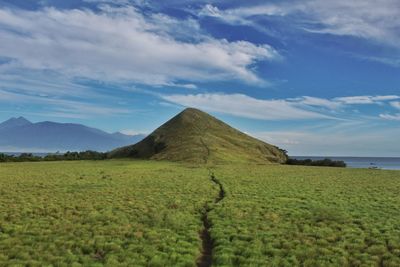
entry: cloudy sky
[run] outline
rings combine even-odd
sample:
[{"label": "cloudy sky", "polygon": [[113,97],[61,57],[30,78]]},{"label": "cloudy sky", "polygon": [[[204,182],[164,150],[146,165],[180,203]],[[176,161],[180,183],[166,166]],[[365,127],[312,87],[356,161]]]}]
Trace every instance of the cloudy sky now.
[{"label": "cloudy sky", "polygon": [[196,107],[208,112],[249,134],[287,149],[291,155],[400,156],[400,4],[398,0],[372,0],[232,1],[171,0],[167,1],[133,0],[28,0],[0,0],[0,121],[16,116],[23,116],[35,122],[45,120],[80,123],[108,131],[122,131],[126,133],[148,133],[185,107]]}]

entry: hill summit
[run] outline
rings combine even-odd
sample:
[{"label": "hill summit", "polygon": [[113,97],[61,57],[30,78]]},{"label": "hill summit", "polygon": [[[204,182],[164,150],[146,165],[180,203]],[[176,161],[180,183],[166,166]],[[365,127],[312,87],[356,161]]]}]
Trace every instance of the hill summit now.
[{"label": "hill summit", "polygon": [[187,108],[154,131],[139,143],[132,145],[119,148],[112,151],[108,154],[112,158],[135,158],[178,161],[197,163],[249,162],[266,163],[281,163],[287,160],[287,156],[283,151],[276,147],[249,136],[233,128],[212,116],[202,111],[192,108]]}]

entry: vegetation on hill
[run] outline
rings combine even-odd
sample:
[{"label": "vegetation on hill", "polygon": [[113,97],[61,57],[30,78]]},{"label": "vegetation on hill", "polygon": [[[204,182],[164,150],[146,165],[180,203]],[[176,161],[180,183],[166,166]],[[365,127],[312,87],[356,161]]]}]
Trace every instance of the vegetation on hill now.
[{"label": "vegetation on hill", "polygon": [[198,163],[248,162],[263,163],[284,163],[287,159],[286,153],[282,150],[274,146],[261,141],[247,135],[233,128],[221,121],[206,113],[196,109],[188,108],[157,129],[143,140],[137,144],[116,149],[108,154],[110,158],[135,158],[176,161]]}]

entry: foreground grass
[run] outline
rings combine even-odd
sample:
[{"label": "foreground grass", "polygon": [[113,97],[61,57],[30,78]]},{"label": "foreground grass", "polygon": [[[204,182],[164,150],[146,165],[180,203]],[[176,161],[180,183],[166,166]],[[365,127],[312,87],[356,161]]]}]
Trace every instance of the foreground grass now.
[{"label": "foreground grass", "polygon": [[163,162],[137,161],[121,161],[93,161],[20,163],[0,164],[0,266],[194,266],[201,252],[202,243],[199,236],[202,225],[201,216],[206,203],[213,206],[208,215],[211,225],[210,231],[213,242],[213,265],[220,266],[400,266],[400,172],[387,171],[271,165],[223,165],[211,168],[225,192],[223,200],[213,204],[219,193],[219,186],[210,180],[208,170],[204,167],[193,167]]},{"label": "foreground grass", "polygon": [[213,210],[209,216],[213,224],[211,234],[215,242],[214,262],[218,265],[263,266],[394,266],[400,266],[400,173],[396,171],[381,171],[362,169],[346,169],[291,166],[228,166],[215,168],[215,174],[224,186],[226,197]]},{"label": "foreground grass", "polygon": [[193,266],[200,252],[201,242],[198,234],[202,226],[200,212],[206,202],[210,200],[210,196],[218,193],[208,179],[208,174],[205,169],[189,168],[170,163],[119,161],[102,161],[96,162],[9,163],[0,165],[0,266],[13,265],[41,266],[45,265],[62,266],[95,266],[105,264],[109,266]]}]

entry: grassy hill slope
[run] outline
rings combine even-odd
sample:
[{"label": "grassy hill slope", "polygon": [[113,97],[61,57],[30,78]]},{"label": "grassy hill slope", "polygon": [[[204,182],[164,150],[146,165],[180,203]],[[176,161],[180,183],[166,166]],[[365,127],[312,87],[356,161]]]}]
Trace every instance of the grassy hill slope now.
[{"label": "grassy hill slope", "polygon": [[125,158],[130,157],[137,158],[163,160],[180,161],[198,163],[248,162],[269,163],[280,163],[286,161],[286,155],[278,148],[249,136],[231,127],[223,122],[208,114],[199,110],[191,108],[187,108],[179,114],[161,126],[143,140],[137,144],[116,149],[109,153],[110,158]]}]

